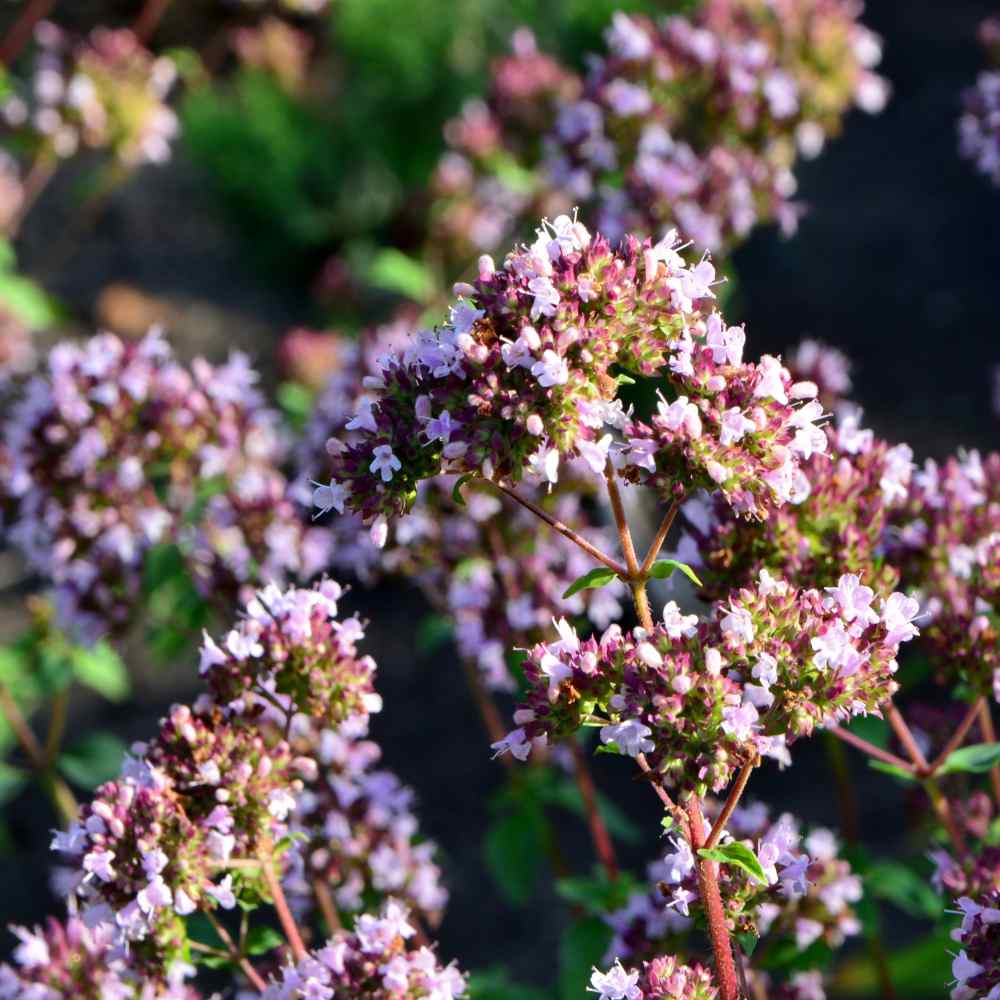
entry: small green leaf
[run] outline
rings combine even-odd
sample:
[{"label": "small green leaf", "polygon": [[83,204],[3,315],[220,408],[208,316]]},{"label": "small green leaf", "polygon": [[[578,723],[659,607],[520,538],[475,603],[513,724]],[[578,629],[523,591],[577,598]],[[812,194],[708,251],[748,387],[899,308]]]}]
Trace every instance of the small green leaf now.
[{"label": "small green leaf", "polygon": [[428,654],[434,652],[451,639],[454,631],[451,619],[444,615],[431,614],[424,617],[418,625],[415,638],[416,651],[421,654]]},{"label": "small green leaf", "polygon": [[621,908],[626,904],[633,890],[637,888],[635,880],[625,872],[612,881],[603,869],[597,869],[593,876],[574,876],[557,880],[556,889],[558,895],[569,902],[581,906],[594,915],[602,915]]},{"label": "small green leaf", "polygon": [[731,842],[711,849],[702,848],[698,852],[699,856],[726,864],[734,865],[744,870],[763,885],[768,885],[768,879],[754,851],[744,844],[739,842]]},{"label": "small green leaf", "polygon": [[130,687],[129,678],[125,665],[114,649],[106,641],[101,641],[91,648],[73,647],[69,655],[74,677],[82,684],[90,688],[109,700],[117,702],[121,701],[128,695]]},{"label": "small green leaf", "polygon": [[891,775],[904,782],[912,783],[916,781],[915,777],[912,773],[907,771],[900,767],[877,760],[869,760],[869,766],[878,771]]},{"label": "small green leaf", "polygon": [[315,398],[314,393],[306,386],[297,382],[284,382],[278,386],[276,394],[277,400],[287,420],[295,430],[302,431],[311,413]]},{"label": "small green leaf", "polygon": [[611,569],[604,567],[598,567],[593,569],[576,579],[562,594],[564,600],[585,589],[595,589],[605,586],[616,578],[616,573]]},{"label": "small green leaf", "polygon": [[944,906],[942,899],[931,889],[928,879],[901,863],[887,860],[874,863],[864,874],[864,881],[867,891],[877,897],[888,901],[909,915],[919,919],[935,920],[941,916]]},{"label": "small green leaf", "polygon": [[434,291],[434,280],[427,268],[417,260],[393,248],[386,248],[379,251],[372,260],[368,273],[368,281],[375,287],[399,294],[416,302],[427,302]]},{"label": "small green leaf", "polygon": [[126,751],[126,745],[111,733],[95,732],[84,737],[71,748],[59,755],[57,762],[60,771],[73,783],[83,788],[90,790],[115,777],[120,773],[123,758]]},{"label": "small green leaf", "polygon": [[532,897],[541,869],[548,829],[544,815],[537,803],[525,801],[516,803],[513,809],[495,820],[487,831],[484,847],[486,863],[497,885],[505,897],[515,905],[525,905]]},{"label": "small green leaf", "polygon": [[1000,763],[1000,742],[994,743],[982,743],[963,747],[951,753],[945,761],[938,773],[943,774],[963,772],[972,773],[986,773],[994,766]]},{"label": "small green leaf", "polygon": [[586,995],[586,987],[592,968],[600,963],[611,939],[611,929],[601,918],[592,916],[573,924],[562,933],[559,949],[559,997],[563,1000],[578,1000]]},{"label": "small green leaf", "polygon": [[260,925],[250,929],[246,937],[245,948],[247,954],[253,956],[261,955],[271,951],[284,944],[285,940],[281,934],[273,928],[265,925]]},{"label": "small green leaf", "polygon": [[650,576],[657,579],[667,579],[676,571],[680,571],[698,587],[702,587],[703,584],[690,566],[680,561],[669,559],[657,560],[650,569]]},{"label": "small green leaf", "polygon": [[733,935],[739,944],[744,954],[748,957],[752,956],[759,942],[758,936],[753,933],[749,932],[738,932]]},{"label": "small green leaf", "polygon": [[452,500],[460,506],[466,506],[465,499],[461,492],[461,487],[466,483],[476,478],[476,473],[468,473],[459,477],[455,483],[452,492]]}]

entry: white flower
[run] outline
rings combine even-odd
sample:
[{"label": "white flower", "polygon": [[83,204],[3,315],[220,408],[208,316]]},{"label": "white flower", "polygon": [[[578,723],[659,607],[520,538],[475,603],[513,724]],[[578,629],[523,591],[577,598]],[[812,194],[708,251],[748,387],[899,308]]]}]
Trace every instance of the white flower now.
[{"label": "white flower", "polygon": [[637,984],[639,976],[638,971],[627,972],[616,959],[615,964],[605,973],[601,973],[595,968],[592,974],[588,991],[599,994],[599,1000],[641,1000],[642,993]]},{"label": "white flower", "polygon": [[602,727],[600,734],[602,744],[613,743],[624,753],[632,757],[637,757],[639,753],[651,752],[654,748],[654,743],[647,738],[653,733],[651,729],[637,720],[627,720],[623,722]]},{"label": "white flower", "polygon": [[554,351],[549,349],[543,352],[541,360],[535,362],[531,368],[531,374],[535,376],[541,386],[545,388],[566,384],[569,378],[569,370],[566,361]]},{"label": "white flower", "polygon": [[373,458],[369,467],[370,471],[381,475],[382,481],[387,483],[392,480],[394,471],[401,468],[401,463],[394,454],[390,445],[378,445],[373,451]]}]

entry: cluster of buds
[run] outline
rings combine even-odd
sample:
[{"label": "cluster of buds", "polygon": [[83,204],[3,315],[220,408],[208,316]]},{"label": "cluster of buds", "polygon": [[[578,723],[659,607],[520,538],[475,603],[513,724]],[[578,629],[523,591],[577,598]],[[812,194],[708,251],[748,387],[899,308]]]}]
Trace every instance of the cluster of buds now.
[{"label": "cluster of buds", "polygon": [[[347,512],[331,520],[331,565],[340,573],[352,573],[371,583],[381,571],[399,573],[415,581],[432,605],[452,620],[460,655],[478,666],[489,688],[509,691],[514,684],[505,659],[509,650],[529,646],[540,640],[553,617],[586,615],[601,629],[620,615],[623,586],[617,581],[602,590],[585,590],[564,599],[567,588],[590,567],[587,557],[571,542],[555,532],[537,532],[532,514],[503,507],[495,491],[478,484],[463,485],[464,503],[456,502],[453,476],[419,484],[413,509],[385,530],[384,548],[380,550],[355,514]],[[310,490],[307,484],[322,475],[329,460],[326,443],[339,435],[353,443],[364,438],[354,414],[369,409],[375,399],[361,383],[375,376],[387,353],[413,344],[414,328],[403,321],[375,329],[360,342],[336,340],[336,365],[307,425],[299,458],[303,470],[296,485],[299,495],[308,499],[313,493],[320,509],[328,508],[336,495],[336,485]],[[576,462],[555,494],[534,491],[531,499],[596,544],[608,545],[591,512],[597,503],[591,478]]]},{"label": "cluster of buds", "polygon": [[[830,830],[816,829],[803,839],[796,821],[787,814],[772,822],[766,807],[759,803],[735,810],[727,825],[726,838],[741,841],[757,854],[768,880],[764,885],[737,866],[724,866],[720,882],[727,920],[736,931],[767,937],[769,941],[790,940],[801,953],[818,940],[837,948],[861,929],[851,905],[861,899],[861,880],[852,873],[849,863],[837,857],[838,844]],[[693,853],[686,841],[675,837],[672,851],[648,867],[650,889],[635,894],[624,907],[605,918],[615,933],[608,953],[635,961],[661,953],[676,945],[676,936],[688,929],[701,907]]]},{"label": "cluster of buds", "polygon": [[584,80],[539,51],[525,29],[514,35],[513,54],[495,63],[488,101],[472,101],[444,130],[451,148],[436,169],[431,227],[436,248],[443,245],[457,264],[477,252],[493,252],[523,231],[526,218],[567,211],[571,203],[583,205],[605,235],[616,239],[627,231],[652,234],[674,224],[699,245],[722,251],[740,240],[758,223],[777,220],[786,231],[794,230],[800,210],[791,202],[796,186],[791,170],[798,151],[816,156],[829,135],[836,133],[852,101],[871,113],[881,110],[888,93],[887,83],[871,71],[882,55],[879,39],[857,21],[861,5],[845,0],[768,3],[758,0],[712,0],[690,17],[672,16],[659,23],[618,12],[606,33],[607,54],[589,56],[590,71]]},{"label": "cluster of buds", "polygon": [[[743,330],[726,326],[711,308],[715,270],[706,258],[690,266],[679,252],[673,232],[656,245],[629,237],[616,250],[565,215],[539,229],[535,244],[513,251],[499,271],[484,257],[476,284],[456,286],[460,297],[447,326],[417,334],[414,343],[367,381],[377,395],[364,400],[348,428],[363,432],[356,439],[332,443],[333,481],[316,500],[341,512],[346,506],[377,525],[412,508],[420,481],[447,473],[516,483],[526,476],[550,485],[558,480],[561,460],[578,459],[597,476],[612,462],[632,481],[652,481],[671,498],[694,482],[721,489],[742,514],[756,516],[797,496],[801,482],[798,460],[826,447],[826,437],[813,423],[823,414],[817,402],[794,405],[814,394],[815,386],[794,383],[777,360],[765,357],[758,365],[742,363]],[[651,428],[634,419],[619,400],[617,368],[666,379],[677,399],[662,404]]]},{"label": "cluster of buds", "polygon": [[88,907],[90,922],[108,922],[128,942],[136,965],[156,970],[173,964],[185,953],[186,937],[184,917],[198,910],[233,909],[239,900],[267,895],[262,866],[276,864],[302,777],[315,775],[315,761],[294,757],[286,741],[268,744],[257,730],[238,721],[228,722],[219,710],[195,714],[186,706],[174,706],[155,740],[133,748],[138,757],[127,759],[120,778],[102,785],[68,832],[56,834],[52,847],[79,866],[75,895]]},{"label": "cluster of buds", "polygon": [[876,611],[874,592],[853,575],[844,574],[835,588],[799,591],[763,572],[757,586],[732,592],[727,603],[717,602],[708,621],[683,615],[671,601],[651,632],[639,627],[627,633],[614,624],[599,638],[581,640],[567,623],[561,621],[559,640],[533,647],[524,665],[529,696],[515,714],[516,729],[494,747],[526,760],[533,745],[569,736],[585,725],[601,725],[601,742],[628,756],[646,755],[654,773],[683,796],[722,790],[739,769],[763,755],[785,756],[784,742],[859,714],[876,713],[895,691],[898,644],[915,636],[916,602],[897,592],[887,596]]},{"label": "cluster of buds", "polygon": [[980,40],[990,56],[990,61],[994,68],[980,73],[974,86],[967,89],[962,95],[963,111],[958,121],[959,151],[961,156],[973,161],[977,170],[991,179],[994,184],[1000,184],[1000,72],[996,68],[1000,63],[1000,18],[990,17],[983,21],[979,29]]},{"label": "cluster of buds", "polygon": [[599,1000],[714,1000],[719,994],[709,970],[697,963],[688,965],[682,963],[673,955],[662,955],[643,962],[640,968],[625,969],[617,960],[605,973],[594,968],[588,991],[597,994]]},{"label": "cluster of buds", "polygon": [[419,837],[417,820],[412,810],[414,793],[391,772],[377,767],[382,753],[377,744],[364,738],[364,719],[354,719],[334,731],[295,719],[290,740],[296,752],[314,758],[320,766],[316,778],[305,782],[289,824],[296,841],[288,852],[283,883],[293,907],[304,917],[316,908],[315,884],[328,886],[338,911],[359,912],[371,899],[392,895],[414,910],[425,924],[437,926],[448,898],[435,857],[436,845]]},{"label": "cluster of buds", "polygon": [[950,995],[953,1000],[997,1000],[1000,995],[1000,906],[1000,887],[995,886],[975,899],[964,896],[957,901],[963,919],[960,926],[951,935],[961,948],[952,965],[952,972],[956,984]]},{"label": "cluster of buds", "polygon": [[349,997],[353,1000],[415,1000],[454,1000],[466,994],[466,978],[454,964],[442,965],[433,950],[425,946],[415,947],[410,943],[418,932],[408,921],[408,910],[395,900],[386,900],[378,916],[366,912],[356,919],[353,932],[340,931],[319,948],[296,963],[282,969],[279,976],[261,995],[261,1000],[331,1000],[335,997]]},{"label": "cluster of buds", "polygon": [[112,928],[105,923],[92,927],[78,917],[71,917],[63,924],[51,917],[44,929],[11,928],[19,941],[13,956],[17,968],[7,964],[0,965],[0,995],[6,1000],[148,1000],[198,1000],[199,992],[182,982],[188,967],[180,962],[166,979],[139,975],[134,969],[126,952],[116,940]]},{"label": "cluster of buds", "polygon": [[243,356],[235,353],[226,364],[214,366],[198,358],[189,369],[175,360],[166,341],[153,332],[137,343],[126,343],[107,333],[80,344],[62,342],[49,353],[47,370],[30,380],[4,427],[5,501],[15,506],[7,532],[32,567],[53,581],[61,623],[88,637],[127,626],[141,596],[145,555],[155,545],[179,545],[196,586],[217,601],[236,598],[258,580],[314,575],[326,561],[328,533],[303,526],[278,466],[284,451],[277,420],[254,388],[257,377]]},{"label": "cluster of buds", "polygon": [[1000,701],[1000,628],[997,617],[1000,608],[1000,453],[992,453],[983,458],[975,451],[939,464],[930,459],[913,477],[906,503],[895,513],[892,556],[900,565],[903,584],[919,591],[931,620],[924,632],[945,671],[956,671],[980,694],[992,694]]},{"label": "cluster of buds", "polygon": [[177,117],[165,101],[177,73],[171,59],[153,56],[128,29],[97,28],[78,45],[51,22],[41,22],[34,33],[39,47],[30,83],[23,94],[9,95],[0,107],[0,119],[41,156],[70,157],[81,146],[109,150],[124,166],[133,167],[146,163],[162,163],[170,158],[170,145],[178,130]]},{"label": "cluster of buds", "polygon": [[200,669],[216,702],[232,715],[249,716],[265,713],[283,699],[292,710],[331,726],[381,710],[381,699],[372,686],[376,665],[370,656],[358,654],[357,644],[365,635],[361,624],[355,617],[339,621],[337,602],[343,591],[335,581],[325,580],[312,589],[282,590],[272,583],[260,591],[246,606],[246,614],[218,645],[207,633],[201,651]]},{"label": "cluster of buds", "polygon": [[905,444],[891,446],[875,437],[870,430],[859,429],[857,414],[845,413],[836,428],[826,427],[827,448],[800,463],[807,485],[805,498],[774,511],[764,523],[751,525],[734,516],[729,506],[718,499],[712,504],[696,496],[682,508],[691,538],[681,542],[681,553],[702,567],[699,571],[707,597],[720,600],[732,587],[744,586],[765,570],[778,573],[799,588],[821,588],[833,585],[843,573],[865,574],[878,593],[889,594],[900,578],[893,566],[880,561],[892,516],[905,504],[914,466],[911,449]]}]

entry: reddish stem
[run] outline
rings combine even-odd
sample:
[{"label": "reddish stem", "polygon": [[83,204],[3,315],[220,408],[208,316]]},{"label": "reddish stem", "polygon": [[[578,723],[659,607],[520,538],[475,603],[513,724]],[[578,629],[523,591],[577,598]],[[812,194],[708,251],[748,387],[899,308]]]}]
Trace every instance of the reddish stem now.
[{"label": "reddish stem", "polygon": [[[988,743],[994,743],[998,741],[989,703],[984,697],[980,704],[980,723],[984,741]],[[1000,811],[1000,765],[994,765],[991,769],[990,774],[996,806]]]},{"label": "reddish stem", "polygon": [[684,499],[682,496],[674,501],[664,516],[651,543],[640,569],[640,573],[644,576],[648,575],[660,552]]},{"label": "reddish stem", "polygon": [[273,903],[284,933],[296,962],[300,962],[307,957],[307,951],[295,920],[291,912],[278,879],[270,862],[263,862],[261,866]]},{"label": "reddish stem", "polygon": [[726,825],[737,806],[744,792],[752,772],[759,762],[760,758],[756,757],[742,768],[736,780],[704,846],[708,848],[715,847],[725,830]]},{"label": "reddish stem", "polygon": [[605,474],[609,497],[615,522],[618,529],[620,543],[630,578],[637,581],[640,575],[640,569],[634,545],[627,522],[615,472],[610,462],[606,465]]},{"label": "reddish stem", "polygon": [[147,0],[134,24],[133,31],[138,41],[145,45],[153,35],[172,0]]},{"label": "reddish stem", "polygon": [[985,704],[985,699],[981,698],[970,706],[965,716],[941,752],[931,765],[931,770],[936,773],[944,764],[948,757],[961,746],[970,729],[976,720],[980,716],[981,706]]},{"label": "reddish stem", "polygon": [[836,737],[875,758],[885,763],[895,766],[912,774],[915,767],[910,763],[890,752],[883,749],[856,735],[848,730],[838,726],[831,726],[827,730]]},{"label": "reddish stem", "polygon": [[897,737],[913,763],[915,772],[920,776],[928,774],[930,770],[930,766],[914,737],[907,723],[895,705],[890,703],[886,712],[886,716]]},{"label": "reddish stem", "polygon": [[250,983],[259,991],[263,992],[268,988],[266,983],[236,944],[228,931],[209,909],[203,909],[202,911],[213,927],[219,937],[227,946],[230,958],[238,964]]},{"label": "reddish stem", "polygon": [[597,855],[609,879],[613,881],[618,878],[619,870],[612,839],[600,811],[595,785],[582,749],[574,739],[571,743],[574,758],[576,782],[580,791],[591,835]]},{"label": "reddish stem", "polygon": [[627,577],[627,570],[614,560],[593,545],[577,532],[549,514],[540,507],[507,486],[493,480],[488,480],[497,488],[547,523],[551,527],[575,543],[584,551],[610,569],[617,575],[623,578]]},{"label": "reddish stem", "polygon": [[8,66],[15,60],[30,38],[35,25],[49,14],[55,4],[55,0],[29,0],[22,14],[9,30],[0,45],[0,64]]},{"label": "reddish stem", "polygon": [[698,852],[705,846],[704,823],[700,804],[696,796],[691,795],[686,804],[690,827],[691,846],[695,859],[699,890],[705,913],[716,966],[716,973],[720,989],[720,1000],[739,1000],[740,994],[730,940],[718,882],[718,866],[716,862],[701,857]]}]

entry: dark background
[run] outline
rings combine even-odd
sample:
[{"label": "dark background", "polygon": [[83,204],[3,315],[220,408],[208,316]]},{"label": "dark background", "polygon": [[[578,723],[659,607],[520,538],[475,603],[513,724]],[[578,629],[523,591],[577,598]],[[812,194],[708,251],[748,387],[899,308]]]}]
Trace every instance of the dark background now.
[{"label": "dark background", "polygon": [[[746,320],[752,353],[780,351],[804,335],[815,335],[845,350],[855,362],[855,394],[879,434],[911,443],[919,459],[965,446],[996,446],[998,423],[990,408],[991,371],[1000,360],[996,322],[1000,194],[957,155],[955,127],[961,93],[983,65],[975,28],[994,9],[986,2],[870,2],[864,20],[885,39],[884,71],[894,87],[889,107],[877,117],[852,114],[841,137],[830,142],[817,161],[799,167],[800,194],[810,207],[797,236],[785,241],[774,230],[759,230],[733,257],[739,284],[729,312],[734,321]],[[101,317],[101,294],[114,283],[135,287],[169,305],[180,350],[222,357],[233,345],[249,349],[272,384],[277,339],[292,324],[316,321],[308,268],[276,274],[262,268],[238,221],[218,211],[211,181],[179,143],[168,167],[144,169],[111,199],[96,226],[57,274],[46,274],[48,254],[74,212],[74,169],[65,171],[44,198],[19,244],[21,265],[66,302],[82,330]],[[534,905],[515,912],[500,899],[482,867],[481,838],[488,819],[487,796],[501,781],[450,649],[420,655],[412,637],[426,609],[414,592],[400,585],[351,596],[371,622],[369,648],[378,659],[385,710],[373,725],[387,764],[418,790],[423,830],[444,848],[451,902],[439,934],[442,953],[472,970],[503,962],[517,979],[542,985],[551,982],[558,938],[568,914],[543,879]],[[34,923],[59,905],[47,895],[47,805],[29,791],[6,809],[17,852],[0,860],[2,919]],[[167,668],[138,662],[135,699],[124,707],[82,702],[71,728],[110,727],[129,739],[146,736],[167,703],[195,693],[194,659]],[[798,766],[785,774],[769,769],[754,779],[752,793],[809,821],[836,824],[837,810],[816,742],[795,749]],[[657,852],[658,806],[648,791],[630,782],[624,762],[599,755],[593,764],[598,780],[649,835],[624,857],[638,872]],[[855,759],[864,828],[881,853],[906,849],[896,838],[903,802],[897,790]],[[86,26],[130,15],[136,5],[89,2],[57,5],[56,21]],[[578,823],[566,822],[560,837],[577,868],[589,865],[588,844]],[[430,143],[437,140],[441,116],[460,104],[457,85],[451,107],[435,105],[426,122]],[[907,936],[913,928],[894,920],[890,936]],[[0,17],[10,21],[10,4],[0,6]],[[9,625],[16,608],[0,611]]]}]

